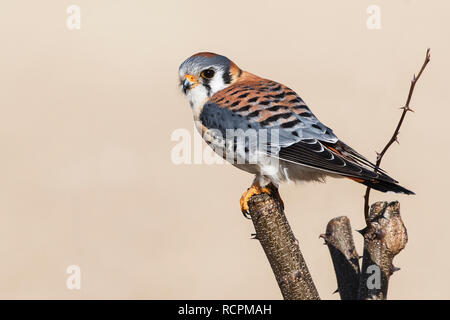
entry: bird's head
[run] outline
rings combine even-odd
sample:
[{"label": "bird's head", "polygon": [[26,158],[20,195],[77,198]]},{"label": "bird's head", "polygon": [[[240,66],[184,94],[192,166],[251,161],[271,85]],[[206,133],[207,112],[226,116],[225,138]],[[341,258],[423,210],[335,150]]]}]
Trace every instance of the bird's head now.
[{"label": "bird's head", "polygon": [[236,81],[242,72],[232,61],[225,57],[217,54],[206,52],[202,52],[194,55],[185,60],[181,65],[179,69],[179,75],[180,85],[183,92],[187,97],[192,107],[194,108],[202,104],[205,100],[209,98],[219,91],[227,87]]}]

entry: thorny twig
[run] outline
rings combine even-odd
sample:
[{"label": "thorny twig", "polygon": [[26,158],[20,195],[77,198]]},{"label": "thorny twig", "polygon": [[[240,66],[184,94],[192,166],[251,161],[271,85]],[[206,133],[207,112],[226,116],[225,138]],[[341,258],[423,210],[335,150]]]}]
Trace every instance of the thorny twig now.
[{"label": "thorny twig", "polygon": [[[398,137],[399,131],[404,120],[407,112],[409,111],[413,112],[409,105],[412,97],[415,86],[422,73],[426,67],[430,60],[430,49],[427,49],[426,53],[426,57],[424,62],[418,74],[413,76],[410,87],[407,99],[405,105],[400,109],[403,109],[400,119],[396,128],[391,138],[381,152],[382,153],[377,153],[377,158],[376,165],[374,171],[377,172],[383,157],[389,148],[394,142],[398,142]],[[371,187],[367,187],[364,197],[364,213],[365,219],[367,224],[369,224],[369,200]]]}]

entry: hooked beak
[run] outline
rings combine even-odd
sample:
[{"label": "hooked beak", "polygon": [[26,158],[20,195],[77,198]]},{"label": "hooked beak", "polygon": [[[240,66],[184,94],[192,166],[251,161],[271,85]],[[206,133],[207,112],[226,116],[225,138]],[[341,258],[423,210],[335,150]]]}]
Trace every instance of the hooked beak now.
[{"label": "hooked beak", "polygon": [[185,75],[183,80],[182,83],[182,89],[184,93],[185,95],[188,89],[189,90],[195,87],[198,83],[198,82],[195,77],[189,74],[188,74],[186,75]]}]

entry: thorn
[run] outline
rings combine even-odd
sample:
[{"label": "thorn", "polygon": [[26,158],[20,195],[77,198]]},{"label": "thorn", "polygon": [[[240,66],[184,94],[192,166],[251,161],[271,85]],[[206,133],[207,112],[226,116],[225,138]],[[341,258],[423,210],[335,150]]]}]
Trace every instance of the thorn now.
[{"label": "thorn", "polygon": [[405,110],[408,112],[408,111],[412,112],[416,112],[408,106],[403,106],[405,107],[400,107],[400,109]]},{"label": "thorn", "polygon": [[259,240],[259,239],[256,233],[252,233],[251,236],[250,240],[251,239]]},{"label": "thorn", "polygon": [[380,153],[376,151],[375,150],[377,161],[380,159],[381,155],[381,153]]},{"label": "thorn", "polygon": [[335,294],[339,292],[339,289],[337,289],[331,294]]},{"label": "thorn", "polygon": [[323,245],[327,245],[328,243],[326,234],[320,234],[319,236],[319,240],[321,237],[324,241]]},{"label": "thorn", "polygon": [[365,235],[367,231],[367,227],[362,228],[364,229],[357,230],[355,230],[363,236]]},{"label": "thorn", "polygon": [[391,270],[391,275],[395,272],[400,271],[398,270],[402,270],[400,268],[396,267],[393,265],[391,265],[391,269],[390,272]]}]

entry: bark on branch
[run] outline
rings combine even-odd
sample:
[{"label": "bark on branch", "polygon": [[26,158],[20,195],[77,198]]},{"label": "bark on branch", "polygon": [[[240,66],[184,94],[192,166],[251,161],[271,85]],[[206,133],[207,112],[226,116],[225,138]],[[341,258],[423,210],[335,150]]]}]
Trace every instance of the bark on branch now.
[{"label": "bark on branch", "polygon": [[325,234],[320,235],[324,240],[329,249],[336,275],[338,287],[338,291],[342,300],[355,300],[357,299],[360,275],[359,256],[355,248],[350,221],[346,216],[333,218],[327,225]]},{"label": "bark on branch", "polygon": [[256,231],[254,238],[259,240],[268,259],[284,299],[289,300],[319,300],[319,296],[299,247],[299,243],[293,234],[278,198],[274,196],[263,193],[252,197],[249,201],[249,212]]},{"label": "bark on branch", "polygon": [[393,266],[393,259],[406,245],[408,239],[407,232],[400,215],[400,204],[396,201],[390,203],[381,201],[373,204],[370,209],[369,216],[369,225],[361,231],[364,237],[364,251],[358,298],[365,300],[382,300],[386,299],[388,288],[389,279],[393,272],[399,270]]}]

